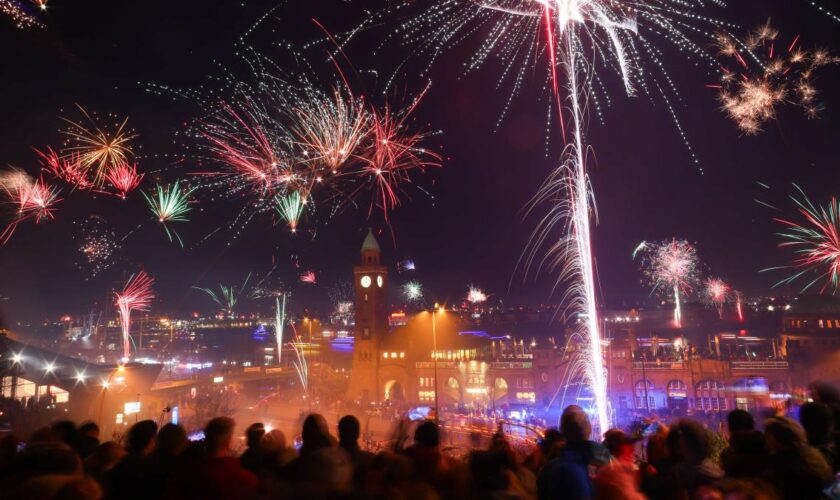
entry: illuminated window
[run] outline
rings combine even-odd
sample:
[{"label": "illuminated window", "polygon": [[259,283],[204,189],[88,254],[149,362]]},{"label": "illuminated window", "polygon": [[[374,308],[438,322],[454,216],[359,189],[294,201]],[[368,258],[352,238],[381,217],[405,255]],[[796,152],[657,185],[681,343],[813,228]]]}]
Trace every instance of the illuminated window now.
[{"label": "illuminated window", "polygon": [[401,359],[405,358],[405,352],[400,352],[400,357]]}]

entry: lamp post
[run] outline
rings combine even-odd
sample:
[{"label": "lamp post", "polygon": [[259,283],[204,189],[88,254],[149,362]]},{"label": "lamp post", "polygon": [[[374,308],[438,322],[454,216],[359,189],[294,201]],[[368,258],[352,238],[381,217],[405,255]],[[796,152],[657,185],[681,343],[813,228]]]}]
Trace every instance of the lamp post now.
[{"label": "lamp post", "polygon": [[439,407],[438,380],[437,348],[436,337],[436,314],[444,312],[444,308],[435,303],[435,307],[432,312],[432,325],[433,347],[433,366],[434,388],[435,419],[435,424],[439,426],[439,417],[440,411]]}]

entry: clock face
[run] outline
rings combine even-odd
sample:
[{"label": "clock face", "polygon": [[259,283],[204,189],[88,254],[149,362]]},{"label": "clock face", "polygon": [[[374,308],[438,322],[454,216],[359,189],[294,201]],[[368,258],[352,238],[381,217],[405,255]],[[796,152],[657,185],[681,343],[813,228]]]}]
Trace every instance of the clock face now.
[{"label": "clock face", "polygon": [[370,276],[364,275],[361,279],[360,284],[361,282],[362,287],[367,288],[371,286],[372,281]]},{"label": "clock face", "polygon": [[384,282],[383,278],[380,274],[380,276],[377,276],[376,279],[377,286],[381,288],[383,286]]}]

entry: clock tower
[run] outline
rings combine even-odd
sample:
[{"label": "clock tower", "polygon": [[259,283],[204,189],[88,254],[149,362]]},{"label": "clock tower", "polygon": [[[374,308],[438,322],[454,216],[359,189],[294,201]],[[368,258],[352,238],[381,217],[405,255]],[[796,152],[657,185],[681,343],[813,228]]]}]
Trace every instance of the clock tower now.
[{"label": "clock tower", "polygon": [[378,403],[381,398],[378,379],[379,365],[379,344],[388,331],[387,292],[387,268],[380,263],[380,247],[372,231],[370,229],[361,247],[361,263],[354,267],[355,313],[354,346],[352,369],[348,397],[366,404],[372,402]]}]

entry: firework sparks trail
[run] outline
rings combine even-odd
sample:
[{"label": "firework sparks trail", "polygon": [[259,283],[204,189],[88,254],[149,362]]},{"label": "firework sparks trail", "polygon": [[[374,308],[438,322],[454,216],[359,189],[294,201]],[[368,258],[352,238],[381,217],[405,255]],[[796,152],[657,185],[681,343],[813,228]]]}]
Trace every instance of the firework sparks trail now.
[{"label": "firework sparks trail", "polygon": [[189,195],[196,189],[194,187],[184,188],[180,187],[180,180],[176,180],[173,184],[166,186],[158,185],[153,196],[143,192],[145,198],[151,211],[163,226],[170,241],[177,240],[181,247],[183,247],[183,242],[177,232],[169,228],[167,224],[173,222],[188,222],[186,214],[191,211]]},{"label": "firework sparks trail", "polygon": [[[579,318],[588,350],[589,365],[585,374],[593,391],[598,431],[605,432],[610,422],[596,301],[594,256],[591,241],[590,218],[595,214],[584,155],[588,149],[584,141],[585,110],[592,109],[602,118],[602,107],[611,101],[598,69],[601,65],[617,74],[627,94],[642,93],[662,99],[684,143],[696,162],[672,103],[678,96],[674,82],[664,68],[661,49],[653,42],[656,37],[675,46],[681,52],[703,60],[711,67],[715,66],[714,58],[705,53],[705,43],[711,36],[708,25],[718,31],[728,26],[700,12],[709,5],[723,6],[718,0],[648,0],[633,2],[609,0],[439,0],[406,21],[381,46],[397,36],[416,48],[414,53],[427,54],[433,64],[446,49],[480,36],[479,48],[464,65],[468,73],[478,69],[496,55],[503,65],[497,86],[509,84],[512,88],[500,118],[506,115],[515,96],[525,91],[525,81],[536,66],[546,60],[545,93],[553,100],[547,108],[549,127],[555,120],[561,126],[563,142],[567,144],[561,164],[546,182],[531,206],[532,211],[538,202],[546,202],[553,208],[541,218],[521,260],[527,272],[546,265],[561,270],[557,285],[571,283],[565,295],[571,312]],[[347,43],[364,29],[382,23],[386,17],[411,8],[410,2],[401,4],[370,16],[365,24],[350,32],[343,40]],[[557,240],[552,235],[557,226],[566,228],[566,235]],[[645,61],[650,61],[661,73],[647,70]],[[692,40],[692,35],[705,37],[703,43]],[[548,249],[542,257],[536,255],[543,249]]]},{"label": "firework sparks trail", "polygon": [[[39,28],[43,26],[36,18],[25,11],[18,0],[0,0],[0,13],[4,14],[10,18],[10,19],[18,29],[33,28]],[[46,5],[45,0],[43,3],[42,10]]]},{"label": "firework sparks trail", "polygon": [[823,106],[818,100],[818,92],[814,84],[814,75],[816,70],[826,65],[837,63],[840,58],[833,57],[827,51],[820,49],[807,50],[800,47],[800,35],[780,47],[779,32],[768,23],[753,30],[742,42],[724,32],[716,34],[716,43],[723,67],[720,84],[709,86],[720,90],[718,97],[724,111],[745,135],[757,135],[765,123],[775,118],[777,108],[786,103],[801,107],[808,118],[817,118]]},{"label": "firework sparks trail", "polygon": [[36,224],[54,218],[55,205],[62,200],[58,197],[59,189],[49,186],[41,177],[34,180],[23,171],[18,169],[13,169],[0,174],[0,187],[5,192],[8,202],[16,207],[16,212],[14,217],[0,234],[0,244],[6,244],[15,231],[18,225],[28,220],[33,220]]},{"label": "firework sparks trail", "polygon": [[302,345],[302,340],[295,329],[295,339],[291,344],[296,355],[296,360],[293,361],[293,365],[298,375],[305,397],[309,398],[309,368],[305,352]]},{"label": "firework sparks trail", "polygon": [[790,264],[764,270],[764,271],[777,270],[794,271],[791,275],[777,283],[776,286],[791,284],[801,279],[805,280],[802,290],[803,292],[821,281],[820,293],[830,289],[835,295],[840,289],[840,201],[833,197],[826,206],[816,206],[799,186],[795,186],[799,196],[791,195],[790,198],[796,206],[801,220],[774,218],[776,222],[782,225],[784,229],[777,235],[783,239],[779,247],[792,249],[795,257]]},{"label": "firework sparks trail", "polygon": [[106,178],[116,190],[120,198],[125,199],[128,192],[132,191],[139,186],[145,174],[138,173],[136,164],[120,163],[109,167],[106,173]]},{"label": "firework sparks trail", "polygon": [[207,294],[221,309],[227,316],[234,317],[234,310],[241,296],[246,289],[251,276],[250,272],[246,277],[242,284],[238,289],[234,285],[228,286],[220,283],[218,295],[212,288],[192,287],[193,289],[201,291]]},{"label": "firework sparks trail", "polygon": [[641,256],[641,268],[647,282],[652,288],[652,293],[657,293],[664,296],[670,295],[674,302],[674,323],[677,328],[682,328],[682,316],[681,305],[682,297],[691,293],[698,282],[698,272],[699,262],[695,247],[686,241],[674,238],[657,244],[646,242],[644,247],[634,252],[634,256]]},{"label": "firework sparks trail", "polygon": [[468,288],[468,292],[466,298],[467,301],[473,304],[478,304],[483,303],[487,300],[488,296],[482,289],[476,286],[471,284]]},{"label": "firework sparks trail", "polygon": [[402,290],[403,296],[406,301],[410,303],[416,303],[422,300],[423,296],[423,291],[422,284],[416,281],[409,281],[402,286]]},{"label": "firework sparks trail", "polygon": [[78,153],[72,153],[64,156],[60,156],[53,149],[48,147],[46,152],[36,151],[40,158],[44,168],[57,178],[74,186],[74,188],[85,190],[89,190],[95,187],[88,179],[85,171],[82,167],[80,157]]},{"label": "firework sparks trail", "polygon": [[77,105],[83,119],[79,120],[74,120],[64,117],[60,118],[69,126],[61,131],[65,138],[62,154],[63,158],[73,160],[80,174],[84,176],[86,183],[100,189],[106,181],[108,169],[117,165],[129,163],[134,155],[130,142],[138,136],[126,128],[128,117],[122,120],[116,119],[112,125],[103,125],[95,113],[90,113],[82,107]]},{"label": "firework sparks trail", "polygon": [[401,273],[411,271],[415,271],[416,267],[415,262],[411,259],[405,259],[398,262],[397,267],[398,273]]},{"label": "firework sparks trail", "polygon": [[345,206],[359,206],[362,193],[369,194],[369,217],[376,208],[387,221],[390,212],[400,204],[400,199],[414,172],[441,165],[442,157],[420,145],[430,134],[410,130],[413,112],[426,92],[413,98],[407,107],[396,111],[388,105],[380,108],[354,95],[345,79],[334,82],[329,91],[321,91],[320,79],[302,55],[292,52],[295,64],[283,65],[249,47],[239,53],[250,74],[242,80],[231,71],[222,78],[229,84],[215,92],[172,89],[161,85],[150,85],[150,92],[173,95],[196,102],[202,110],[201,116],[188,124],[185,137],[196,140],[185,145],[191,152],[191,157],[203,166],[196,184],[202,193],[208,190],[215,199],[220,197],[246,200],[244,206],[228,225],[236,239],[244,226],[260,214],[273,213],[286,222],[293,232],[301,231],[300,220],[305,212],[326,214],[332,218]]},{"label": "firework sparks trail", "polygon": [[744,322],[743,308],[742,306],[744,297],[742,292],[736,290],[732,292],[735,298],[736,306],[736,311],[738,318],[739,322]]},{"label": "firework sparks trail", "polygon": [[279,196],[275,197],[276,205],[275,209],[279,215],[287,224],[291,232],[297,232],[298,223],[303,213],[306,206],[306,198],[302,196],[299,192],[295,191],[284,196]]},{"label": "firework sparks trail", "polygon": [[124,353],[123,360],[126,361],[130,358],[130,337],[131,315],[132,311],[148,311],[150,307],[154,294],[152,288],[154,281],[145,271],[141,271],[130,278],[122,291],[115,293],[115,303],[117,307],[120,318]]},{"label": "firework sparks trail", "polygon": [[315,271],[310,270],[301,274],[299,277],[300,282],[310,284],[316,284],[317,280]]},{"label": "firework sparks trail", "polygon": [[721,320],[723,316],[723,307],[726,302],[730,300],[732,293],[731,287],[725,282],[718,278],[708,278],[704,284],[705,295],[706,300],[714,306]]},{"label": "firework sparks trail", "polygon": [[275,297],[275,336],[278,353],[278,365],[281,365],[282,358],[283,338],[285,321],[287,294],[283,293]]}]

